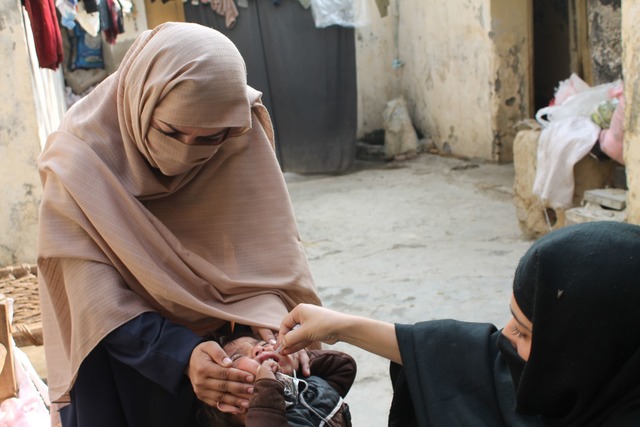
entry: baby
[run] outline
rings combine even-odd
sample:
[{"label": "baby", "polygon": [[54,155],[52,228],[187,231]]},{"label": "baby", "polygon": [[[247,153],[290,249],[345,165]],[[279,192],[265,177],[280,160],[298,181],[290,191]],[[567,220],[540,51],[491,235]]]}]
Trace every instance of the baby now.
[{"label": "baby", "polygon": [[216,408],[205,406],[203,413],[210,426],[317,426],[321,425],[334,426],[351,426],[349,407],[343,400],[353,383],[356,373],[356,362],[346,353],[330,350],[309,350],[311,376],[304,378],[298,378],[299,362],[296,355],[285,356],[275,351],[273,346],[252,336],[247,332],[241,332],[233,337],[219,340],[224,349],[232,360],[234,367],[256,374],[256,382],[247,412],[239,414],[222,413]]}]

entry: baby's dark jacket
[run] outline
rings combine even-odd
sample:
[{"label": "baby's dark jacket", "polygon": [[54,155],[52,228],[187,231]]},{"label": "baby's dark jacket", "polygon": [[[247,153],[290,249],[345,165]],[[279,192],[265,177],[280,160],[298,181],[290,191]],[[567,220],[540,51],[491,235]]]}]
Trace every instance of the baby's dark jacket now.
[{"label": "baby's dark jacket", "polygon": [[[292,425],[300,426],[301,413],[296,413],[296,408],[289,408],[289,418],[285,404],[284,387],[282,383],[274,379],[260,379],[255,382],[254,392],[251,398],[245,423],[246,427],[288,427]],[[356,364],[352,357],[345,353],[332,350],[309,350],[311,376],[308,379],[310,386],[317,387],[319,394],[326,392],[344,398],[354,382],[357,369]],[[331,425],[340,426],[352,426],[348,406],[344,402],[341,408],[331,417]],[[303,425],[315,425],[311,419]],[[324,403],[316,399],[311,405]],[[313,381],[314,377],[320,381]]]}]

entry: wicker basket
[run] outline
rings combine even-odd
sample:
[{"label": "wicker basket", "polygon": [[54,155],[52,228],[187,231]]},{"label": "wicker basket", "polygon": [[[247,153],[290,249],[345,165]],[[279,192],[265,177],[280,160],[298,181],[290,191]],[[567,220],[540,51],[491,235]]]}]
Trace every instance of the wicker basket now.
[{"label": "wicker basket", "polygon": [[20,266],[12,266],[0,268],[0,293],[6,297],[14,299],[13,310],[12,334],[17,346],[43,345],[41,316],[38,291],[37,270],[36,266],[32,264],[24,264]]}]

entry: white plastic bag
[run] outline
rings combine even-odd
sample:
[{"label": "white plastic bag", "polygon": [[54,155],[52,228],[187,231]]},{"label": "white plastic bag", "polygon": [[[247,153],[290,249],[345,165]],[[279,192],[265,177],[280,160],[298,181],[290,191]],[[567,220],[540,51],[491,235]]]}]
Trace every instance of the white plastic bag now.
[{"label": "white plastic bag", "polygon": [[620,84],[620,80],[615,82],[604,84],[588,88],[568,97],[563,103],[542,108],[537,111],[535,118],[543,127],[547,127],[552,121],[574,116],[579,116],[590,117],[592,113],[600,103],[611,98],[611,90],[615,87]]},{"label": "white plastic bag", "polygon": [[575,184],[573,170],[576,163],[586,156],[596,143],[601,130],[589,117],[579,116],[572,116],[554,121],[540,133],[537,152],[536,173],[532,193],[540,198],[543,203],[555,209],[567,209],[572,207]]},{"label": "white plastic bag", "polygon": [[590,88],[590,85],[583,80],[576,74],[572,73],[568,79],[561,81],[555,91],[553,100],[551,105],[561,105],[565,100],[571,96]]},{"label": "white plastic bag", "polygon": [[346,27],[360,27],[368,25],[370,21],[369,15],[368,0],[311,0],[311,8],[316,28],[324,28],[332,25],[336,25]]},{"label": "white plastic bag", "polygon": [[[41,380],[27,356],[12,340],[14,359],[14,367],[18,389],[18,396],[6,399],[0,403],[0,427],[51,427],[49,411],[50,404],[47,385]],[[13,299],[8,298],[9,306],[9,319],[11,324],[13,316]]]}]

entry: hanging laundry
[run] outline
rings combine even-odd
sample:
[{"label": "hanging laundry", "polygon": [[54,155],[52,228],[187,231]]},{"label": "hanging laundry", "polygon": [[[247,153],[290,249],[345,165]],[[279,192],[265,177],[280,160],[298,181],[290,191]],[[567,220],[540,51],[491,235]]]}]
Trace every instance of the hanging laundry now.
[{"label": "hanging laundry", "polygon": [[24,0],[24,5],[29,17],[35,43],[36,52],[40,68],[56,70],[63,60],[62,40],[55,7],[53,0]]},{"label": "hanging laundry", "polygon": [[86,32],[80,25],[76,25],[73,30],[69,31],[70,35],[70,57],[68,63],[69,70],[73,71],[77,69],[83,69],[104,68],[104,64],[102,52],[102,39],[100,35],[93,36]]},{"label": "hanging laundry", "polygon": [[95,0],[82,0],[82,2],[87,13],[92,13],[100,11],[98,5],[99,1]]},{"label": "hanging laundry", "polygon": [[110,44],[115,44],[118,34],[124,33],[124,24],[123,20],[122,9],[118,0],[101,0],[99,4],[100,10],[101,29],[104,33],[106,41]]},{"label": "hanging laundry", "polygon": [[316,28],[323,28],[335,25],[346,27],[352,27],[356,28],[368,25],[370,20],[368,4],[368,0],[311,0],[311,10]]},{"label": "hanging laundry", "polygon": [[89,34],[94,37],[98,36],[100,31],[100,12],[93,12],[89,13],[85,8],[86,6],[86,2],[79,2],[77,7],[76,22]]},{"label": "hanging laundry", "polygon": [[211,7],[217,14],[225,17],[225,24],[226,28],[230,29],[235,26],[238,15],[238,11],[234,2],[234,0],[211,0]]},{"label": "hanging laundry", "polygon": [[77,13],[77,0],[56,0],[56,7],[60,15],[60,23],[66,28],[71,30],[76,25],[75,20]]}]

